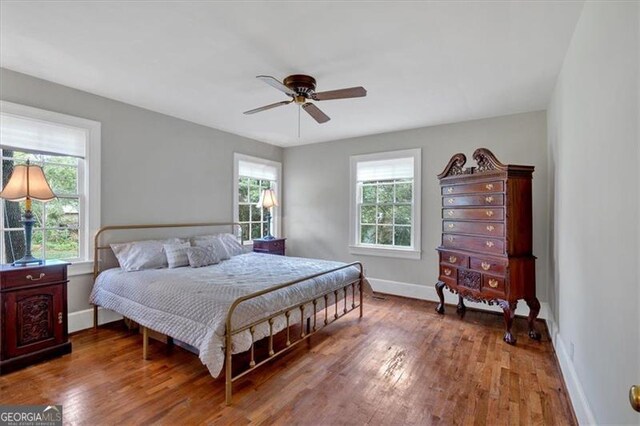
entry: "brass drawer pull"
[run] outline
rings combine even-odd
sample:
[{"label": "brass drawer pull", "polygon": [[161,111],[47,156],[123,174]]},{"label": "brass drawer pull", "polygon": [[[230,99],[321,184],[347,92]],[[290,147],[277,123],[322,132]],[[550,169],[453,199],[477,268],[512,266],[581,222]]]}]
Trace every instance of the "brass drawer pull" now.
[{"label": "brass drawer pull", "polygon": [[452,271],[450,270],[452,269],[445,268],[444,271],[443,271],[446,276],[450,276]]},{"label": "brass drawer pull", "polygon": [[487,190],[492,190],[494,187],[494,185],[492,184],[486,184],[485,187]]},{"label": "brass drawer pull", "polygon": [[494,213],[493,211],[489,210],[488,211],[487,209],[486,214],[488,217],[492,217]]},{"label": "brass drawer pull", "polygon": [[491,268],[491,264],[487,262],[482,262],[481,265],[482,269],[486,271],[487,271]]},{"label": "brass drawer pull", "polygon": [[449,210],[448,213],[449,216],[453,216],[454,215],[454,211],[453,210]]},{"label": "brass drawer pull", "polygon": [[491,288],[497,288],[498,286],[498,280],[494,279],[489,279],[488,283]]},{"label": "brass drawer pull", "polygon": [[448,236],[448,241],[452,242],[454,241],[454,237],[452,236]]},{"label": "brass drawer pull", "polygon": [[58,315],[58,323],[61,324],[63,323],[63,316],[62,312],[59,312]]},{"label": "brass drawer pull", "polygon": [[447,193],[451,194],[453,191],[453,187],[449,187],[448,189],[447,187]]},{"label": "brass drawer pull", "polygon": [[449,204],[454,204],[454,200],[455,201],[453,198],[449,198],[448,201]]},{"label": "brass drawer pull", "polygon": [[494,200],[495,199],[491,196],[487,196],[486,198],[485,196],[485,201],[488,203],[492,203]]},{"label": "brass drawer pull", "polygon": [[450,229],[454,228],[454,224],[453,223],[449,223],[451,224],[448,224],[448,228],[452,228]]},{"label": "brass drawer pull", "polygon": [[487,225],[486,228],[486,230],[490,232],[494,231],[495,227],[494,229],[494,226],[490,225]]},{"label": "brass drawer pull", "polygon": [[28,275],[27,274],[26,279],[33,281],[38,281],[45,277],[45,273],[40,273],[38,278],[34,278],[32,275]]},{"label": "brass drawer pull", "polygon": [[456,263],[458,259],[457,258],[456,256],[450,256],[449,258],[449,262],[452,263]]},{"label": "brass drawer pull", "polygon": [[490,241],[486,241],[486,246],[491,248],[492,247],[494,246],[494,242]]}]

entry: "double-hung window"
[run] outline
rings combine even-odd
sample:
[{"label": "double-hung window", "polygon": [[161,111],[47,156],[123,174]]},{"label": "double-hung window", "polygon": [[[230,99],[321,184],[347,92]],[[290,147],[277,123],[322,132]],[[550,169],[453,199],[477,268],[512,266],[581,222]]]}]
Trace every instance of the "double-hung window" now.
[{"label": "double-hung window", "polygon": [[[57,198],[45,204],[34,200],[32,208],[35,220],[32,239],[32,252],[34,256],[46,259],[60,259],[72,262],[71,274],[89,272],[92,255],[92,245],[91,236],[99,225],[99,181],[100,123],[92,121],[6,102],[1,102],[0,107],[0,170],[2,175],[1,186],[8,182],[15,165],[24,164],[27,160],[42,167],[48,182]],[[0,242],[1,247],[0,260],[4,263],[12,262],[25,254],[24,230],[21,220],[24,213],[24,202],[0,200]]]},{"label": "double-hung window", "polygon": [[356,254],[364,254],[420,259],[420,215],[421,149],[407,150],[352,156],[351,165],[350,252]]},{"label": "double-hung window", "polygon": [[[270,234],[279,236],[280,222],[280,206],[269,209],[258,207],[261,193],[265,189],[273,189],[279,204],[281,200],[281,164],[273,161],[236,153],[234,157],[234,221],[241,224],[243,241],[249,243],[254,239],[258,239]],[[271,229],[267,219],[269,210],[272,216]]]}]

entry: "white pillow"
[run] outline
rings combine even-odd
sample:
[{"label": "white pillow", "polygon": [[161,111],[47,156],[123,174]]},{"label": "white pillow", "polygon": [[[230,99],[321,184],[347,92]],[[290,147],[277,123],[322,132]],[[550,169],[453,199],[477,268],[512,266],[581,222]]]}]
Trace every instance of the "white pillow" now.
[{"label": "white pillow", "polygon": [[112,244],[110,245],[122,269],[128,272],[149,269],[154,269],[165,268],[168,266],[166,256],[163,249],[164,243],[179,243],[180,239],[175,238],[164,241],[160,240],[151,240]]},{"label": "white pillow", "polygon": [[192,245],[188,242],[178,242],[180,243],[165,244],[163,245],[167,260],[169,269],[175,268],[189,265],[189,259],[187,253],[187,249]]},{"label": "white pillow", "polygon": [[193,268],[203,267],[219,263],[221,260],[217,251],[216,247],[213,245],[209,245],[207,246],[196,246],[187,248],[186,251],[188,258],[189,265]]},{"label": "white pillow", "polygon": [[222,240],[218,235],[206,235],[204,236],[197,236],[192,238],[191,242],[192,246],[199,247],[214,246],[215,249],[221,261],[222,260],[226,260],[231,258],[231,254]]},{"label": "white pillow", "polygon": [[230,255],[230,256],[234,256],[242,254],[245,252],[243,247],[239,241],[238,241],[237,237],[229,233],[219,235],[221,240],[225,246]]}]

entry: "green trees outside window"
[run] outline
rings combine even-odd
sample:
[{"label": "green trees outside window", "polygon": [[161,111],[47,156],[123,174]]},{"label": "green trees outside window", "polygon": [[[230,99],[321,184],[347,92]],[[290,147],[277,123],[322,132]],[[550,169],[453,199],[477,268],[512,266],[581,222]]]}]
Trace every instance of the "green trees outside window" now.
[{"label": "green trees outside window", "polygon": [[241,224],[243,241],[249,241],[255,239],[261,238],[269,234],[268,223],[266,220],[266,214],[268,209],[255,207],[259,201],[262,190],[272,188],[273,182],[268,180],[261,180],[239,175],[238,195],[239,223]]},{"label": "green trees outside window", "polygon": [[[80,219],[79,170],[79,159],[74,157],[49,155],[7,150],[0,150],[2,177],[2,186],[7,183],[15,165],[25,163],[27,159],[33,164],[42,166],[46,177],[57,198],[47,203],[34,201],[32,210],[36,220],[33,232],[32,251],[34,256],[49,259],[75,259],[80,257],[79,236]],[[22,257],[24,253],[24,233],[21,218],[24,212],[24,202],[14,202],[2,200],[3,247],[2,262],[8,263]]]},{"label": "green trees outside window", "polygon": [[359,197],[358,208],[359,212],[360,244],[383,245],[401,247],[411,247],[412,220],[413,181],[409,179],[397,179],[385,181],[367,181],[359,183]]}]

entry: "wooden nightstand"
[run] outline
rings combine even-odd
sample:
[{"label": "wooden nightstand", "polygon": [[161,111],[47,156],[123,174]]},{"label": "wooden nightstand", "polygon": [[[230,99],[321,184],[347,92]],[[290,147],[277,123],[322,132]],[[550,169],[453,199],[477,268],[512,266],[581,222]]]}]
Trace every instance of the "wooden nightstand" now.
[{"label": "wooden nightstand", "polygon": [[0,265],[0,308],[1,322],[0,349],[0,374],[4,374],[45,359],[71,352],[71,344],[68,340],[67,311],[67,269],[68,263],[52,260],[40,265],[20,266]]},{"label": "wooden nightstand", "polygon": [[281,255],[285,256],[285,238],[277,238],[273,239],[253,239],[253,251],[255,252],[272,254]]}]

